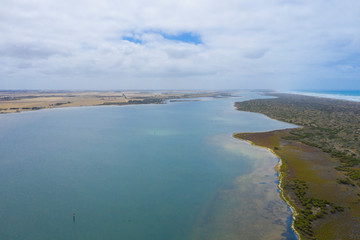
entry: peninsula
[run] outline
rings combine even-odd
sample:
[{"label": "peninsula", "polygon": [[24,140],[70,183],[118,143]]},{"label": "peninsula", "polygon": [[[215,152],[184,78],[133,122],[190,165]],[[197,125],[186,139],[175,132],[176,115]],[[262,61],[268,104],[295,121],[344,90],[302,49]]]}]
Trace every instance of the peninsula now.
[{"label": "peninsula", "polygon": [[360,239],[360,141],[359,137],[360,131],[360,103],[347,101],[288,94],[269,94],[278,98],[266,99],[259,99],[235,103],[237,110],[261,113],[271,118],[298,125],[299,128],[279,130],[269,132],[253,133],[240,133],[234,134],[235,138],[249,141],[256,145],[271,149],[281,160],[279,171],[281,183],[282,196],[294,211],[294,216],[293,228],[301,239]]}]

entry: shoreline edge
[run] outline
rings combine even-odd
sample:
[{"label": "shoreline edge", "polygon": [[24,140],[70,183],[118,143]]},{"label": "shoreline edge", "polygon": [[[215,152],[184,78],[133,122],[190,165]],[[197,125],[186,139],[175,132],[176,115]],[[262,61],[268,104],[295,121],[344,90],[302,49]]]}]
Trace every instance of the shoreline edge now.
[{"label": "shoreline edge", "polygon": [[284,174],[281,170],[281,166],[284,164],[283,161],[280,156],[276,154],[273,150],[267,147],[255,144],[255,143],[249,140],[240,138],[234,135],[238,133],[234,133],[232,136],[234,138],[244,142],[246,142],[253,146],[265,149],[269,151],[271,153],[276,157],[278,158],[278,163],[274,166],[275,170],[278,174],[278,178],[279,182],[278,184],[278,188],[280,191],[280,195],[281,199],[285,202],[290,209],[292,218],[291,228],[295,234],[298,240],[302,240],[302,238],[299,232],[295,229],[294,225],[294,221],[295,221],[298,214],[299,214],[296,209],[294,205],[292,205],[290,201],[286,196],[283,188],[283,184]]}]

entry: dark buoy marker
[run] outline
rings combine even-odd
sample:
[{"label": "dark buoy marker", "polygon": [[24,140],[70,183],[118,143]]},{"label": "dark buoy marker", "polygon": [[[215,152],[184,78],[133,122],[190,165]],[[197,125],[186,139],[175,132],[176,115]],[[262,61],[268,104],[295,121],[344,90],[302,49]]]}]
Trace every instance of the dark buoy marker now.
[{"label": "dark buoy marker", "polygon": [[76,216],[74,212],[73,214],[73,222],[75,222],[75,216]]}]

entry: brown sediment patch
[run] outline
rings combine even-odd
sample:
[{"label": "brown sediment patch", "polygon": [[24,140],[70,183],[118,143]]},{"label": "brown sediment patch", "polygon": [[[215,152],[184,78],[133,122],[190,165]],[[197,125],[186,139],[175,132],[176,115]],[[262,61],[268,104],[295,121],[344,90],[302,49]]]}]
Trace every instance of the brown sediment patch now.
[{"label": "brown sediment patch", "polygon": [[294,140],[287,140],[283,138],[289,135],[289,130],[279,130],[275,131],[258,133],[242,133],[234,134],[234,137],[243,140],[249,141],[256,145],[268,148],[282,159],[283,165],[279,168],[282,181],[279,187],[283,189],[284,199],[297,212],[301,213],[305,208],[297,198],[291,186],[291,182],[296,179],[303,181],[309,186],[306,193],[308,198],[320,199],[325,200],[345,208],[343,212],[329,213],[311,222],[313,232],[312,236],[303,232],[298,231],[301,235],[301,239],[311,239],[315,237],[319,239],[360,239],[360,213],[359,190],[357,186],[339,184],[336,179],[345,178],[344,173],[334,170],[340,164],[328,154],[317,148],[309,146]]}]

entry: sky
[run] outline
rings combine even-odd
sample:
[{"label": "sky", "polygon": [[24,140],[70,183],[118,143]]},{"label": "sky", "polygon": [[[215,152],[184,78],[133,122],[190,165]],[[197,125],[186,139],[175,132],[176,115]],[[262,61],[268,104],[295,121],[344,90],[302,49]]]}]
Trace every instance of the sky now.
[{"label": "sky", "polygon": [[100,0],[96,1],[86,0],[2,0],[0,11],[0,89],[10,89],[87,90],[91,89],[106,90],[141,89],[277,89],[281,90],[298,89],[360,89],[360,0],[224,0],[220,1],[210,0]]}]

